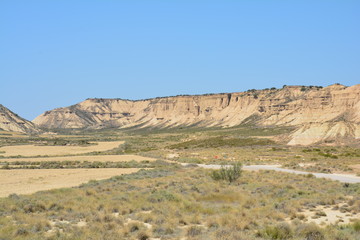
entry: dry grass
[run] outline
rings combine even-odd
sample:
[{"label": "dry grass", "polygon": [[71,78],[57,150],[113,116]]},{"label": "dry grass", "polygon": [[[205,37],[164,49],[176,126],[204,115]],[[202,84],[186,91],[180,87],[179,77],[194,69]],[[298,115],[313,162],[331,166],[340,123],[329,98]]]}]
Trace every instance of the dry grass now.
[{"label": "dry grass", "polygon": [[[308,224],[304,218],[297,217],[300,210],[338,204],[342,209],[344,201],[348,199],[348,211],[357,211],[360,202],[357,196],[359,192],[359,185],[344,186],[340,183],[302,176],[268,171],[245,172],[241,178],[231,184],[212,180],[210,176],[211,170],[189,168],[166,168],[143,171],[106,180],[87,183],[78,188],[46,191],[27,196],[12,195],[8,198],[0,199],[0,236],[6,239],[43,239],[50,237],[57,239],[144,239],[152,238],[163,239],[207,239],[211,240],[226,239],[232,240],[239,239],[253,240],[276,239],[287,239],[298,240],[303,239],[344,240],[356,239],[360,228],[354,223],[346,224],[339,227],[335,225],[328,225],[321,228],[313,224]],[[293,216],[292,221],[286,224],[287,219]]]},{"label": "dry grass", "polygon": [[6,152],[1,154],[6,157],[15,156],[51,156],[72,155],[88,153],[96,151],[99,152],[110,150],[115,148],[124,143],[124,141],[115,141],[113,142],[98,142],[94,145],[86,146],[46,146],[26,145],[6,146],[0,148],[0,152]]},{"label": "dry grass", "polygon": [[12,193],[21,194],[28,194],[43,190],[66,187],[73,187],[91,180],[97,180],[106,179],[117,175],[133,173],[139,170],[135,168],[117,169],[108,168],[106,169],[42,169],[20,170],[0,170],[0,197],[5,197]]},{"label": "dry grass", "polygon": [[[344,240],[356,239],[359,227],[353,223],[342,225],[341,228],[335,225],[328,225],[323,228],[307,223],[306,219],[297,216],[300,210],[339,204],[340,209],[346,206],[342,205],[349,198],[347,211],[358,211],[360,201],[357,197],[359,192],[359,185],[344,186],[340,183],[302,176],[268,171],[244,172],[241,178],[231,184],[211,180],[211,171],[202,169],[173,167],[142,171],[106,180],[88,183],[76,188],[40,192],[27,196],[12,195],[8,198],[0,199],[0,237],[7,239],[44,239],[48,236],[57,239],[144,239],[152,238],[165,239],[207,239],[211,240],[226,239],[232,240],[239,239],[255,240],[274,239],[303,239]],[[291,217],[289,223],[283,223]]]},{"label": "dry grass", "polygon": [[[347,184],[304,176],[270,171],[244,171],[241,177],[230,184],[224,181],[214,181],[211,177],[211,170],[175,166],[167,164],[157,164],[152,170],[148,170],[100,181],[93,181],[76,188],[58,189],[20,196],[12,195],[7,198],[0,198],[0,238],[9,239],[156,239],[214,239],[231,240],[240,239],[253,240],[276,239],[311,239],[344,240],[358,239],[360,229],[360,221],[352,222],[350,218],[358,218],[360,211],[360,184]],[[117,154],[136,154],[160,159],[168,157],[173,161],[186,162],[218,163],[231,161],[246,164],[292,164],[288,167],[316,169],[320,167],[325,169],[351,171],[348,167],[359,163],[360,150],[354,147],[318,147],[320,151],[301,147],[290,147],[281,145],[217,146],[204,146],[172,149],[168,147],[179,143],[223,136],[234,138],[275,135],[271,129],[269,134],[256,129],[235,129],[196,131],[184,130],[169,132],[136,132],[129,134],[115,130],[90,132],[83,135],[69,136],[75,143],[82,140],[88,142],[126,140],[126,144],[105,153],[110,155],[100,155],[96,152],[74,157],[65,156],[17,158],[13,161],[44,161],[40,165],[56,161],[94,161],[101,162],[100,167],[109,166],[104,163],[127,161],[131,160],[140,161],[145,160],[138,156]],[[73,185],[77,185],[90,179],[99,179],[94,176],[111,169],[59,169],[57,170],[9,170],[0,172],[0,180],[3,186],[41,186],[48,180],[34,173],[56,171],[62,174],[53,182],[60,183],[82,173],[91,172],[90,177]],[[20,175],[13,177],[22,181],[10,183],[3,179],[3,173],[17,172],[21,173],[28,171],[33,175],[24,180]],[[17,142],[4,137],[3,145],[16,144],[52,143],[51,139],[32,139],[28,142],[21,139]],[[85,151],[101,151],[99,145],[74,147]],[[71,149],[71,146],[43,146],[44,149]],[[320,228],[314,222],[318,219],[327,223]],[[329,221],[340,214],[343,222]],[[117,175],[125,170],[115,168],[116,173],[103,178]],[[72,176],[63,175],[67,171],[75,171]],[[12,161],[9,157],[2,161]],[[64,141],[69,139],[64,135]]]}]

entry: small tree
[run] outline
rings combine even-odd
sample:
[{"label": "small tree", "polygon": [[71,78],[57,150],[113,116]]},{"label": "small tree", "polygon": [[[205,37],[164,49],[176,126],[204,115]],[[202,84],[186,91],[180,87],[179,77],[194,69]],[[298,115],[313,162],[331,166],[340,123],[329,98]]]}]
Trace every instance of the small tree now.
[{"label": "small tree", "polygon": [[214,170],[211,175],[212,178],[217,181],[222,180],[228,181],[230,183],[234,182],[236,180],[241,176],[242,170],[242,164],[240,163],[236,163],[229,166],[222,165],[220,169],[218,170]]}]

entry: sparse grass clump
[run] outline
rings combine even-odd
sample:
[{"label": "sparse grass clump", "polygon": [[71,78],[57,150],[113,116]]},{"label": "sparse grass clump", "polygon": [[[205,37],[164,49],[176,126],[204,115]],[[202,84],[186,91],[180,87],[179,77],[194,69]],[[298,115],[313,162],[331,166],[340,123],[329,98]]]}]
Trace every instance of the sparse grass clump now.
[{"label": "sparse grass clump", "polygon": [[187,236],[192,237],[193,237],[197,236],[201,234],[203,230],[203,228],[199,226],[192,226],[188,228],[187,232]]},{"label": "sparse grass clump", "polygon": [[352,224],[352,226],[354,230],[354,231],[359,232],[360,232],[360,220],[357,221]]},{"label": "sparse grass clump", "polygon": [[325,240],[325,236],[322,229],[318,226],[314,224],[300,224],[302,225],[298,226],[296,230],[298,234],[299,235],[305,239],[308,240]]},{"label": "sparse grass clump", "polygon": [[261,231],[259,234],[259,236],[270,239],[278,239],[280,240],[291,239],[293,235],[293,232],[289,224],[285,223],[281,223],[275,226],[269,226],[264,229],[266,230]]}]

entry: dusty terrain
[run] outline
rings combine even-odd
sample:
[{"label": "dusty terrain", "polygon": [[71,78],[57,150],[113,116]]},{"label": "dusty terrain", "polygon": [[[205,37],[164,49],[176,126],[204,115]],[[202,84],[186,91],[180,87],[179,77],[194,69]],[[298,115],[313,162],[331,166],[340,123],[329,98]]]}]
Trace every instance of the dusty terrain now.
[{"label": "dusty terrain", "polygon": [[[96,180],[109,178],[116,175],[127,174],[137,171],[137,168],[116,168],[86,169],[79,168],[75,169],[22,169],[0,170],[0,182],[2,183],[0,187],[0,197],[5,197],[12,193],[21,194],[27,194],[42,190],[47,190],[55,188],[72,187],[93,179]],[[78,156],[62,156],[64,155],[72,155],[96,152],[101,152],[113,149],[124,143],[124,141],[114,141],[112,142],[95,142],[88,146],[49,146],[21,145],[5,146],[0,149],[1,155],[8,156],[34,156],[31,158],[2,158],[1,161],[10,164],[14,162],[24,161],[29,162],[73,161],[104,162],[154,161],[156,159],[133,155],[98,155]],[[52,157],[38,157],[40,156],[54,156]],[[55,157],[59,155],[64,157]]]},{"label": "dusty terrain", "polygon": [[1,147],[0,149],[1,155],[6,157],[13,156],[51,156],[72,155],[88,153],[96,151],[98,152],[110,150],[119,146],[125,142],[123,141],[117,141],[113,142],[96,142],[96,144],[88,146],[47,146],[25,145],[21,145],[9,146]]},{"label": "dusty terrain", "polygon": [[40,191],[58,188],[71,187],[84,183],[90,180],[98,180],[110,178],[110,177],[119,175],[132,173],[138,171],[139,169],[128,168],[126,169],[120,169],[115,169],[52,169],[10,170],[0,170],[0,197],[5,197],[12,193],[21,194],[28,194]]},{"label": "dusty terrain", "polygon": [[303,210],[300,214],[303,214],[307,220],[307,222],[310,222],[315,223],[319,225],[323,225],[338,224],[342,225],[344,224],[348,224],[355,220],[360,219],[360,213],[358,212],[347,212],[340,209],[344,206],[348,206],[347,205],[346,203],[342,203],[334,206],[316,206],[315,208]]},{"label": "dusty terrain", "polygon": [[[358,170],[360,151],[356,146],[317,146],[307,147],[282,145],[272,140],[290,129],[281,127],[261,128],[254,126],[243,126],[234,128],[201,128],[154,130],[126,130],[120,129],[85,131],[61,131],[56,137],[46,136],[28,138],[4,135],[0,140],[0,155],[7,153],[1,149],[27,149],[31,151],[30,157],[0,157],[0,180],[2,184],[0,203],[0,239],[42,239],[46,238],[79,239],[215,239],[243,239],[252,240],[275,239],[309,239],[313,235],[322,240],[352,240],[359,235],[360,193],[359,183],[316,178],[315,176],[339,176],[331,173],[341,172],[356,175]],[[244,167],[238,179],[230,183],[213,177],[220,164],[242,163]],[[276,164],[282,172],[275,172],[273,168],[257,166],[258,171],[245,171],[253,164],[262,165]],[[40,157],[36,155],[53,153],[55,149],[61,149],[62,156]],[[194,163],[205,164],[213,169],[198,168]],[[79,150],[87,151],[83,155],[77,155]],[[180,163],[193,163],[184,167]],[[105,179],[101,181],[88,181],[93,179]],[[65,144],[69,146],[53,146]],[[94,142],[101,143],[89,145]]]}]

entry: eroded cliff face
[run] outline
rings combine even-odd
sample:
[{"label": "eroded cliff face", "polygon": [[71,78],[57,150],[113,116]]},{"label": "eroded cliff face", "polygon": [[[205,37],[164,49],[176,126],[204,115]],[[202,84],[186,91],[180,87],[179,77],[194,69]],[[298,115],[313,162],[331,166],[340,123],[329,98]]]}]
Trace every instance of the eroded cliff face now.
[{"label": "eroded cliff face", "polygon": [[0,103],[0,129],[7,131],[11,131],[27,133],[35,133],[39,132],[39,131],[35,125],[35,124],[20,117],[2,105]]},{"label": "eroded cliff face", "polygon": [[[261,126],[297,126],[298,130],[292,133],[290,144],[311,144],[326,138],[349,137],[356,138],[360,137],[359,129],[360,117],[360,85],[348,87],[337,84],[325,88],[313,87],[289,86],[281,89],[263,90],[257,90],[235,93],[192,96],[178,96],[135,101],[116,99],[89,99],[75,105],[46,112],[36,118],[33,122],[43,127],[50,128],[80,128],[131,127],[135,126],[140,128],[149,127],[158,127],[195,126],[210,127],[214,126],[229,127],[238,125],[250,121]],[[333,134],[324,133],[325,129]]]}]

